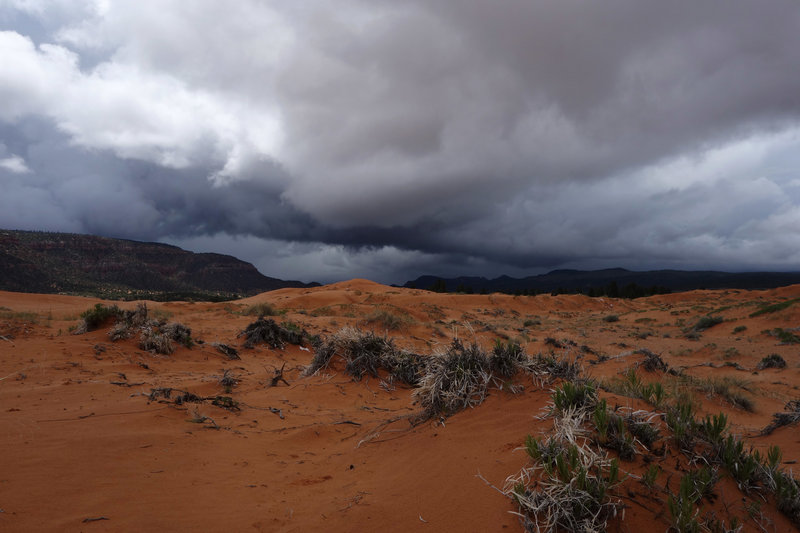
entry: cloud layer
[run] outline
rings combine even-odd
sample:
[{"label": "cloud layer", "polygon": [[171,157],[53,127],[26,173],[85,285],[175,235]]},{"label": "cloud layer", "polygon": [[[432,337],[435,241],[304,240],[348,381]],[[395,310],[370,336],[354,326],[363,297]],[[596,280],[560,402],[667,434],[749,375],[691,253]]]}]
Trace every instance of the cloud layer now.
[{"label": "cloud layer", "polygon": [[64,230],[171,242],[194,249],[235,253],[270,275],[327,281],[355,276],[399,282],[419,274],[529,274],[556,267],[798,269],[800,257],[800,12],[793,1],[716,3],[615,1],[601,4],[580,1],[418,2],[363,1],[276,3],[243,0],[230,5],[211,1],[0,1],[0,184],[0,227]]}]

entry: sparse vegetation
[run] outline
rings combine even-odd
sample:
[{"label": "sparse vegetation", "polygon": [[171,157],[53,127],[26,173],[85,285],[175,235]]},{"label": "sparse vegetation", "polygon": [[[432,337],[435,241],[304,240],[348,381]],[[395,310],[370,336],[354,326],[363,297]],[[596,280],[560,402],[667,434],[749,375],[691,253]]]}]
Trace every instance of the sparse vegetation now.
[{"label": "sparse vegetation", "polygon": [[766,333],[775,337],[778,338],[781,344],[800,344],[800,338],[796,334],[791,331],[780,328],[775,328],[771,330],[765,330],[765,334]]},{"label": "sparse vegetation", "polygon": [[750,317],[755,317],[760,316],[765,314],[769,314],[784,310],[793,305],[800,302],[800,298],[794,298],[786,301],[764,306],[758,310],[750,314]]},{"label": "sparse vegetation", "polygon": [[286,313],[284,310],[279,310],[271,304],[267,302],[262,302],[253,305],[244,310],[244,314],[249,316],[266,317],[278,316]]},{"label": "sparse vegetation", "polygon": [[365,322],[373,327],[377,326],[384,330],[392,331],[403,329],[413,323],[413,319],[407,313],[403,313],[386,309],[377,309],[365,318]]}]

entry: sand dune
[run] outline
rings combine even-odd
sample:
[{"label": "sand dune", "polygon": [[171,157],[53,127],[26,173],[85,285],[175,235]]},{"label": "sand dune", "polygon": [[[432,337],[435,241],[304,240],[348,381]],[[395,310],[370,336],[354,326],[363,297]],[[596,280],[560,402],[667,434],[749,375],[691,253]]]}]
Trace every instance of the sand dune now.
[{"label": "sand dune", "polygon": [[[455,295],[388,287],[361,279],[310,289],[283,289],[228,303],[147,302],[150,312],[190,326],[193,338],[205,343],[159,356],[139,348],[135,338],[111,343],[106,327],[81,335],[69,334],[81,314],[100,299],[0,292],[0,446],[4,460],[0,480],[0,529],[6,531],[147,531],[152,530],[255,531],[523,531],[513,501],[496,490],[530,461],[521,447],[527,435],[547,433],[554,423],[541,415],[557,382],[545,384],[521,372],[502,389],[492,388],[485,403],[450,416],[411,424],[418,412],[409,387],[388,384],[384,375],[353,381],[340,361],[312,376],[302,376],[314,353],[306,347],[241,349],[238,333],[257,317],[241,313],[254,304],[268,304],[286,313],[275,320],[292,322],[324,338],[349,325],[393,337],[397,345],[424,355],[444,350],[454,336],[483,345],[488,351],[496,339],[517,339],[528,354],[549,353],[581,361],[587,375],[608,383],[642,361],[641,349],[658,354],[669,367],[702,385],[692,389],[702,414],[727,413],[733,431],[756,450],[779,444],[786,469],[800,459],[800,439],[795,426],[781,427],[765,438],[758,434],[790,400],[797,399],[800,373],[797,344],[786,344],[767,332],[800,326],[800,304],[752,317],[763,305],[800,297],[800,285],[768,291],[698,291],[632,300],[562,296]],[[670,525],[667,492],[676,490],[687,461],[668,445],[660,453],[640,454],[620,466],[632,476],[623,486],[624,517],[610,522],[612,531],[666,530]],[[703,512],[742,518],[746,531],[788,531],[794,528],[769,497],[744,493],[725,475],[714,487],[716,499],[703,502]],[[205,397],[230,396],[240,405],[238,412],[204,402],[178,405],[164,398],[150,398],[152,389],[174,388]],[[661,465],[660,490],[648,491],[635,480],[651,461]],[[653,410],[651,405],[618,393],[600,392],[610,405]],[[750,402],[750,411],[732,403],[724,392],[701,387],[725,379],[730,391]],[[676,387],[673,375],[638,369],[641,380]],[[704,316],[722,317],[723,321],[687,339],[687,331]],[[241,360],[229,360],[211,345],[215,342],[240,347]],[[786,360],[786,368],[757,369],[760,360],[774,353]],[[241,381],[227,394],[218,381],[226,370]],[[274,370],[284,366],[285,383],[269,387]],[[123,309],[133,309],[136,303],[122,302]]]}]

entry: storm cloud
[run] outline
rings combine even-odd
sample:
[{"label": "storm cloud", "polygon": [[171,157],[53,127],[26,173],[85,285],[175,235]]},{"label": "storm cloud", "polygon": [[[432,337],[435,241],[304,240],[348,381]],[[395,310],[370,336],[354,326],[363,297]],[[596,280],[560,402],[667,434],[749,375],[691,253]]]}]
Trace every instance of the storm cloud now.
[{"label": "storm cloud", "polygon": [[494,2],[345,0],[340,2],[19,1],[0,0],[0,227],[81,232],[173,243],[193,250],[231,253],[252,262],[267,275],[323,281],[360,276],[395,283],[423,274],[525,275],[562,267],[692,268],[797,270],[800,263],[800,9],[794,1],[662,2],[615,0],[608,2],[503,0]]}]

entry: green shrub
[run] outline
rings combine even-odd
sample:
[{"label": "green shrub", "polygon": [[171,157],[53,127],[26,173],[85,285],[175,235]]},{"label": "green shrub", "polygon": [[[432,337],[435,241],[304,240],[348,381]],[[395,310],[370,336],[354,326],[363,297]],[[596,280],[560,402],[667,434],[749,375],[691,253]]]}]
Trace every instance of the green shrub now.
[{"label": "green shrub", "polygon": [[612,323],[620,321],[618,315],[612,314],[613,315],[608,315],[603,318],[603,321],[608,323]]},{"label": "green shrub", "polygon": [[122,310],[115,305],[107,306],[98,303],[92,308],[85,311],[80,315],[83,321],[82,325],[75,331],[85,332],[92,331],[97,329],[111,320],[115,320],[122,315]]}]

